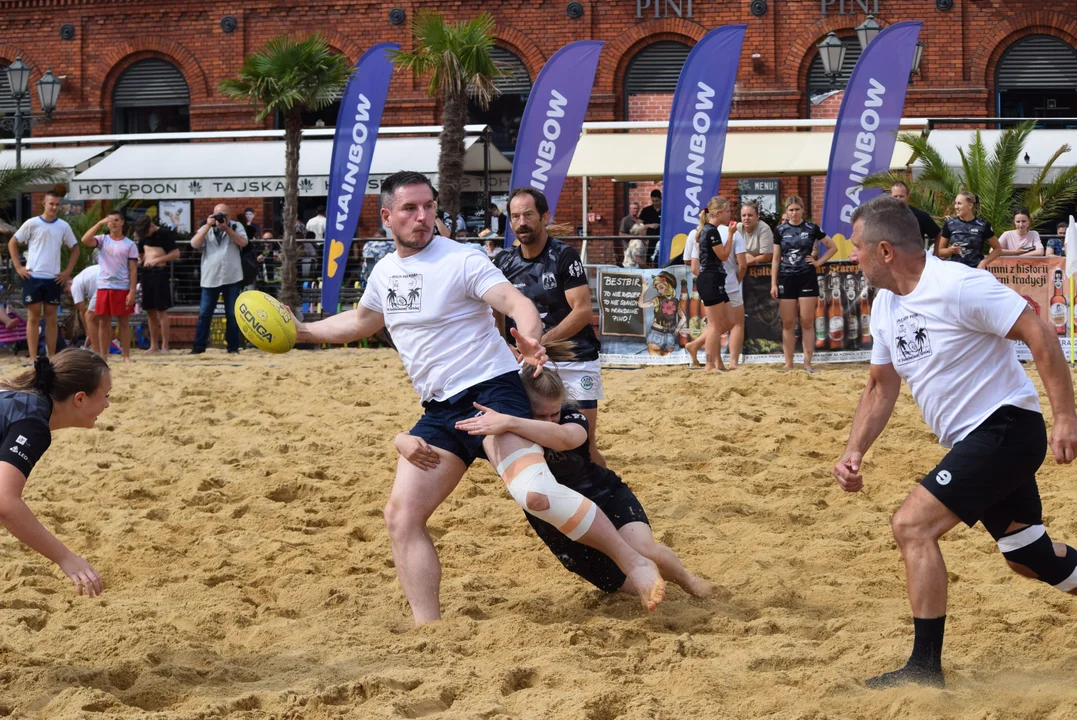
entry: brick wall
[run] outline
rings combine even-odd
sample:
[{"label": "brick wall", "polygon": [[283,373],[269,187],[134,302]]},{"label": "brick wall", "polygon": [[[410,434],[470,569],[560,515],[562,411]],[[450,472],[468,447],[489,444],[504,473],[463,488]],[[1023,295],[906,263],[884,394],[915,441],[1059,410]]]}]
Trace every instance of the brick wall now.
[{"label": "brick wall", "polygon": [[[47,67],[67,79],[54,122],[34,129],[37,136],[111,132],[111,92],[123,70],[141,58],[160,57],[181,69],[191,90],[191,130],[250,129],[269,126],[255,122],[253,109],[226,99],[216,89],[222,79],[233,76],[244,57],[278,34],[321,32],[330,44],[354,61],[372,41],[393,40],[410,50],[409,23],[423,3],[412,0],[338,0],[330,3],[268,4],[260,0],[239,0],[224,6],[200,0],[125,0],[115,3],[92,0],[0,0],[0,62],[8,63],[18,54],[39,73]],[[635,3],[628,0],[586,0],[584,17],[569,20],[561,3],[520,0],[460,0],[438,6],[449,20],[467,19],[486,9],[497,21],[497,42],[520,56],[534,78],[547,58],[568,41],[591,38],[606,40],[588,114],[589,120],[610,120],[663,115],[662,97],[637,96],[624,103],[623,77],[634,54],[660,39],[694,43],[710,28],[729,23],[747,23],[732,116],[736,118],[797,118],[806,114],[805,80],[815,46],[830,30],[848,36],[864,15],[821,15],[819,0],[772,1],[764,17],[751,16],[748,3],[694,2],[694,18],[635,19]],[[993,111],[995,69],[1005,48],[1030,33],[1047,33],[1077,46],[1077,3],[1057,3],[1051,8],[1033,0],[955,0],[952,11],[941,12],[928,0],[886,0],[879,9],[885,24],[913,18],[924,21],[922,73],[907,94],[905,116],[985,116]],[[394,78],[383,122],[387,125],[436,124],[439,104],[425,95],[425,79],[401,72]],[[594,230],[608,233],[624,211],[624,190],[606,181],[592,180],[589,207],[604,217]],[[567,184],[561,208],[580,208],[579,181]],[[376,226],[376,204],[369,197],[362,215],[363,228]],[[387,21],[392,7],[404,7],[409,21],[397,27]],[[783,180],[783,190],[795,186],[800,194],[811,196],[809,180]],[[225,35],[220,22],[225,14],[237,17],[238,30]],[[70,22],[77,28],[73,41],[60,40],[59,27]],[[646,199],[650,186],[641,182],[632,194]]]}]

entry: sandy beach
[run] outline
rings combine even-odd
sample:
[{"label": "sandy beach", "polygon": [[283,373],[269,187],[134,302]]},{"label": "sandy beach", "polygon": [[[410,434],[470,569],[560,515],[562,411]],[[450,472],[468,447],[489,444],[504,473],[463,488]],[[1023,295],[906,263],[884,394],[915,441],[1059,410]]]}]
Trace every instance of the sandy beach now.
[{"label": "sandy beach", "polygon": [[[237,358],[215,350],[198,357],[137,355],[133,366],[114,363],[112,403],[93,430],[60,430],[23,495],[47,527],[102,572],[107,591],[101,600],[80,599],[59,570],[0,531],[0,716],[66,720],[109,717],[186,719],[473,718],[657,719],[708,718],[963,718],[1071,718],[1077,714],[1077,599],[1011,573],[984,529],[960,527],[942,541],[952,583],[944,660],[949,689],[868,691],[860,680],[903,663],[913,640],[902,567],[887,521],[901,499],[943,454],[905,390],[889,427],[867,458],[865,492],[846,496],[830,478],[868,369],[863,365],[821,365],[817,376],[752,366],[720,377],[674,368],[606,371],[598,441],[610,464],[635,490],[651,518],[655,536],[678,552],[689,569],[721,585],[718,598],[695,599],[672,586],[659,610],[646,617],[633,596],[605,596],[566,572],[534,535],[492,469],[477,463],[430,523],[444,566],[443,621],[415,630],[394,573],[382,512],[396,466],[391,437],[412,425],[422,410],[395,354],[385,350],[340,350],[272,356],[248,350]],[[1039,477],[1051,537],[1077,545],[1077,472],[1047,459]],[[19,372],[22,361],[4,358],[0,376]]]}]

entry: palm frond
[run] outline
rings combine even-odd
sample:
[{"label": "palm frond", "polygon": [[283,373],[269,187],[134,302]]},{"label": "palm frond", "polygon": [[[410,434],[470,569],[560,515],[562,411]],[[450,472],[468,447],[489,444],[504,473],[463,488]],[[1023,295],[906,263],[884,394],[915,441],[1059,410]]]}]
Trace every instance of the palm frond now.
[{"label": "palm frond", "polygon": [[68,179],[64,168],[49,161],[42,162],[23,163],[17,168],[13,166],[7,167],[0,167],[0,202],[4,202],[14,199],[26,186],[64,182]]}]

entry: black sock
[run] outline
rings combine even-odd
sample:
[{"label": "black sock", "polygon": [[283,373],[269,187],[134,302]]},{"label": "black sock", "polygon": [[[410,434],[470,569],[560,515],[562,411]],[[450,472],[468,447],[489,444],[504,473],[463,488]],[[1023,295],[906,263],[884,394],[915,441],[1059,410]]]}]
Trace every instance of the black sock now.
[{"label": "black sock", "polygon": [[941,656],[946,616],[935,618],[914,618],[914,645],[908,664],[910,666],[930,671],[941,671]]},{"label": "black sock", "polygon": [[868,679],[865,683],[867,687],[874,689],[884,689],[912,683],[941,688],[945,686],[941,666],[941,655],[945,621],[945,616],[937,618],[914,618],[914,645],[912,653],[906,665],[899,669]]}]

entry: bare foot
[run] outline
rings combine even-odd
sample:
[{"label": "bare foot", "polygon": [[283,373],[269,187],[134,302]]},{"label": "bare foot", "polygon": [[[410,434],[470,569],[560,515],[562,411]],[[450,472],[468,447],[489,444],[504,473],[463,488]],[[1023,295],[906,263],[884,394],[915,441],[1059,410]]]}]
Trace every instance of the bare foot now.
[{"label": "bare foot", "polygon": [[652,562],[641,556],[640,563],[626,573],[631,583],[636,589],[644,608],[652,613],[665,597],[665,584],[656,565]]},{"label": "bare foot", "polygon": [[688,593],[696,597],[710,597],[717,591],[718,586],[708,581],[693,575],[689,575],[688,579],[680,586]]},{"label": "bare foot", "polygon": [[134,363],[133,359],[129,356],[124,356],[123,358],[123,362],[126,363]]},{"label": "bare foot", "polygon": [[804,367],[804,371],[809,374],[813,374],[817,371],[809,364],[805,364]]},{"label": "bare foot", "polygon": [[693,348],[694,340],[686,345],[686,349],[690,357],[692,367],[700,367],[702,366],[698,359],[699,344],[697,344]]}]

